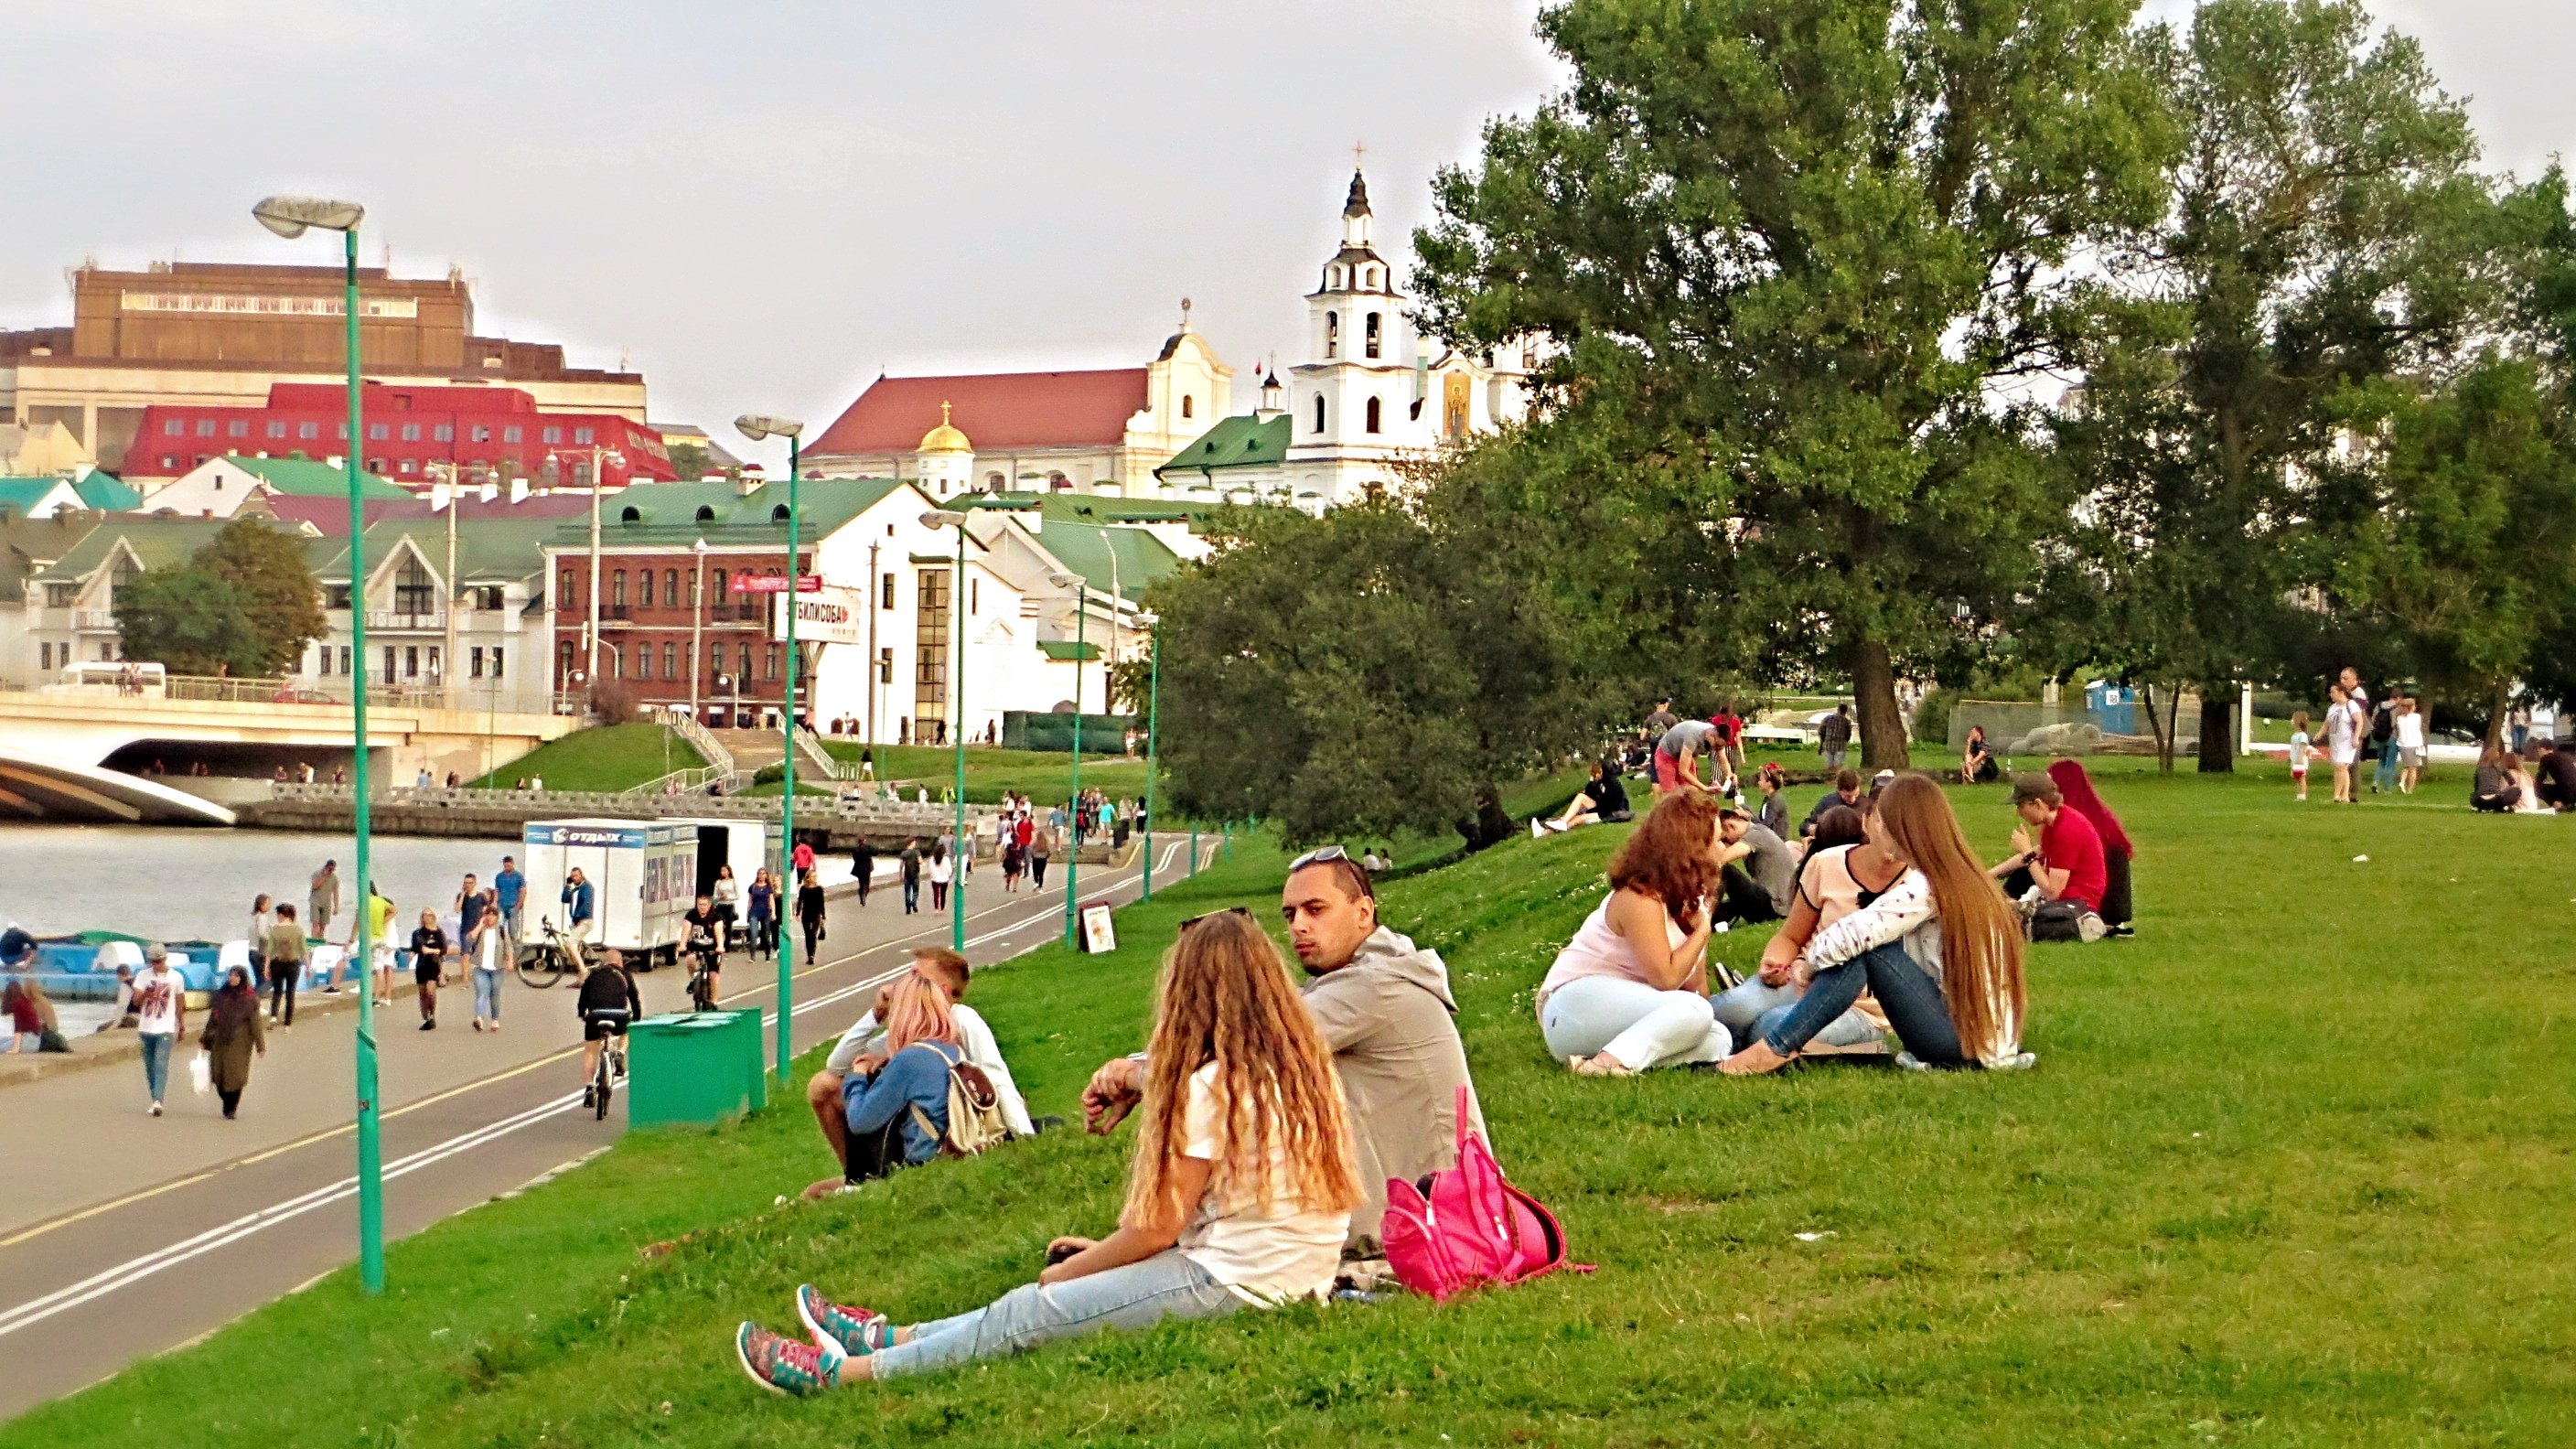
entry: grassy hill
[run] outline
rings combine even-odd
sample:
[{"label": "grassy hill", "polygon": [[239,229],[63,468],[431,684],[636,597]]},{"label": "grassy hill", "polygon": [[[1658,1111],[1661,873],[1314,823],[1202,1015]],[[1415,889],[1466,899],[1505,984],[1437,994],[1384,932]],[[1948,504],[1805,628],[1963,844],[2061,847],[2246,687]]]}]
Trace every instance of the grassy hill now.
[{"label": "grassy hill", "polygon": [[620,791],[649,782],[675,770],[701,767],[705,761],[689,743],[656,723],[633,723],[583,729],[548,743],[470,784],[477,788],[509,788],[526,779],[540,778],[550,791]]},{"label": "grassy hill", "polygon": [[[639,1134],[579,1171],[396,1244],[385,1299],[364,1301],[344,1271],[213,1336],[0,1429],[0,1445],[412,1445],[1288,1444],[2321,1445],[2561,1444],[2576,1415],[2576,1272],[2564,1244],[2576,1200],[2566,869],[2576,821],[2472,818],[2456,798],[2295,808],[2278,768],[2230,781],[2118,773],[2105,786],[2139,840],[2140,938],[2033,953],[2035,1072],[1922,1076],[1842,1064],[1747,1083],[1679,1072],[1630,1081],[1575,1080],[1547,1059],[1530,1017],[1530,992],[1597,893],[1614,829],[1508,845],[1389,885],[1387,919],[1448,956],[1500,1157],[1517,1181],[1560,1210],[1589,1276],[1568,1275],[1439,1307],[1415,1301],[1300,1309],[1063,1344],[1021,1359],[798,1403],[767,1397],[737,1375],[725,1337],[743,1316],[789,1325],[786,1293],[806,1279],[906,1318],[956,1312],[1030,1276],[1050,1235],[1109,1225],[1129,1144],[1061,1132],[810,1207],[771,1202],[828,1168],[800,1106],[721,1131]],[[1274,898],[1277,854],[1239,842],[1234,862],[1120,914],[1121,952],[1095,959],[1048,950],[978,976],[975,995],[1040,1112],[1065,1113],[1093,1065],[1140,1042],[1153,963],[1181,917]],[[1971,836],[1998,854],[2011,823],[2000,788],[1960,795]],[[1722,958],[1749,963],[1760,933],[1720,937]],[[664,1257],[639,1250],[693,1228],[701,1236]]]}]

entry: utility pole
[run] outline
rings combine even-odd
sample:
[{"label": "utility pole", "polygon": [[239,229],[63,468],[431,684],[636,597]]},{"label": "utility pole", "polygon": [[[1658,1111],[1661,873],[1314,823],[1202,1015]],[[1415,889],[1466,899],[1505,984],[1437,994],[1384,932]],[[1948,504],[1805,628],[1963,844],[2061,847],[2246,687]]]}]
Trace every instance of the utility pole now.
[{"label": "utility pole", "polygon": [[690,678],[690,712],[693,723],[701,723],[699,686],[703,669],[702,648],[703,624],[706,605],[705,596],[706,558],[710,545],[701,537],[693,541],[693,551],[696,556],[696,577],[692,592],[692,638],[689,664]]},{"label": "utility pole", "polygon": [[882,598],[879,571],[879,543],[871,542],[869,546],[868,613],[869,620],[866,671],[866,721],[863,727],[863,742],[872,753],[878,705],[878,620]]},{"label": "utility pole", "polygon": [[597,657],[600,642],[602,561],[601,552],[601,481],[594,449],[590,480],[589,542],[589,570],[586,655],[586,683],[595,690],[598,676]]}]

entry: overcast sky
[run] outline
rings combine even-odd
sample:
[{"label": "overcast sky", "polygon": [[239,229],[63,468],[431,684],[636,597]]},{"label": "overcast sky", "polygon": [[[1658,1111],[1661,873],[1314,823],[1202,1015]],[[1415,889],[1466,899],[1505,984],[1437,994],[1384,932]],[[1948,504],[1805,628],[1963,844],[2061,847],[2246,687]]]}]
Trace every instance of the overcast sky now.
[{"label": "overcast sky", "polygon": [[[329,260],[321,239],[282,244],[254,228],[246,207],[268,191],[315,191],[367,204],[369,264],[389,242],[399,275],[442,275],[454,263],[475,280],[480,329],[568,345],[576,366],[632,365],[648,374],[656,419],[719,428],[743,410],[799,415],[819,430],[877,373],[1138,365],[1171,329],[1180,296],[1237,376],[1241,408],[1256,360],[1296,361],[1305,292],[1333,242],[1355,142],[1364,142],[1383,243],[1424,220],[1430,171],[1472,157],[1485,118],[1528,109],[1561,79],[1529,31],[1536,0],[1081,0],[1077,3],[601,3],[389,5],[376,0],[0,0],[22,87],[6,155],[14,224],[0,230],[0,326],[59,325],[69,320],[64,270],[80,262]],[[2561,0],[2383,0],[2381,14],[2421,37],[2449,88],[2468,97],[2495,166],[2533,172],[2566,143],[2576,7]]]}]

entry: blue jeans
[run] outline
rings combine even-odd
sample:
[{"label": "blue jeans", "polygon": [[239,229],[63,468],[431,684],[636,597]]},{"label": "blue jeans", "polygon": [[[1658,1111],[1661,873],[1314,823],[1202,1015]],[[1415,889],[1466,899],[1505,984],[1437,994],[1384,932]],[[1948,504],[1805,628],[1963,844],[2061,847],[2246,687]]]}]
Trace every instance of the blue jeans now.
[{"label": "blue jeans", "polygon": [[917,913],[921,887],[920,881],[916,878],[905,878],[902,884],[903,908],[906,914]]},{"label": "blue jeans", "polygon": [[[1769,1029],[1785,1019],[1805,993],[1793,985],[1768,986],[1755,975],[1710,999],[1716,1020],[1729,1030],[1739,1048],[1769,1033]],[[1882,1033],[1873,1022],[1853,1009],[1828,1024],[1812,1038],[1831,1046],[1855,1046],[1881,1039]]]},{"label": "blue jeans", "polygon": [[473,1016],[497,1023],[500,1016],[500,972],[476,968],[469,972],[473,990]]},{"label": "blue jeans", "polygon": [[1897,944],[1891,943],[1818,973],[1802,998],[1765,1035],[1772,1049],[1783,1056],[1796,1052],[1848,1011],[1864,989],[1873,994],[1893,1029],[1916,1059],[1931,1065],[1965,1065],[1965,1059],[1938,982]]},{"label": "blue jeans", "polygon": [[2395,788],[2398,771],[2398,749],[2393,736],[2381,748],[2374,777],[2375,787],[2383,792]]},{"label": "blue jeans", "polygon": [[171,1034],[143,1034],[139,1038],[146,1081],[151,1101],[157,1103],[164,1101],[170,1060],[176,1038]]},{"label": "blue jeans", "polygon": [[875,1352],[870,1363],[875,1377],[886,1378],[935,1370],[1016,1352],[1046,1341],[1112,1328],[1141,1329],[1167,1318],[1198,1319],[1225,1316],[1246,1303],[1174,1248],[1141,1261],[1052,1286],[1030,1283],[1013,1290],[985,1308],[912,1327],[911,1341]]}]

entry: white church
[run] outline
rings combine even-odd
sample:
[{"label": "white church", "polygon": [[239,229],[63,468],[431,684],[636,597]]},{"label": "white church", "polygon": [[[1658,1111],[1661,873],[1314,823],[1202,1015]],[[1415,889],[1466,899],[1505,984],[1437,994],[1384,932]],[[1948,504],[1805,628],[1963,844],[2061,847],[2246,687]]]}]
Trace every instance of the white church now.
[{"label": "white church", "polygon": [[1354,171],[1344,209],[1341,246],[1321,267],[1317,289],[1308,294],[1307,360],[1262,378],[1255,412],[1223,420],[1154,472],[1166,496],[1282,502],[1317,510],[1402,484],[1405,461],[1430,457],[1441,445],[1521,419],[1527,409],[1529,356],[1522,346],[1473,355],[1416,334],[1405,315],[1408,298],[1397,289],[1395,269],[1376,249],[1364,175]]}]

